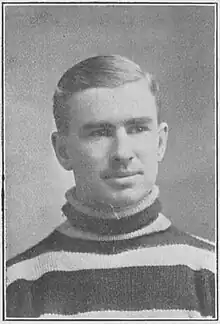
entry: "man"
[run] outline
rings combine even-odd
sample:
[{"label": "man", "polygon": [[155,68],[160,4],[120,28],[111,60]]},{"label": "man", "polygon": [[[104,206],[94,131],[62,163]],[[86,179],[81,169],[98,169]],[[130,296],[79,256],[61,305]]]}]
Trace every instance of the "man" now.
[{"label": "man", "polygon": [[215,316],[214,285],[215,256],[212,245],[176,229],[162,213],[159,198],[159,188],[155,185],[158,169],[158,163],[162,161],[166,147],[168,128],[167,124],[160,121],[160,106],[157,83],[149,74],[145,73],[133,62],[121,56],[112,55],[93,57],[76,64],[63,75],[59,82],[53,98],[53,107],[57,130],[52,135],[52,142],[58,160],[65,169],[74,172],[75,186],[66,192],[66,202],[62,209],[67,220],[41,242],[8,262],[7,317],[73,318],[77,317],[92,318],[211,318]]}]

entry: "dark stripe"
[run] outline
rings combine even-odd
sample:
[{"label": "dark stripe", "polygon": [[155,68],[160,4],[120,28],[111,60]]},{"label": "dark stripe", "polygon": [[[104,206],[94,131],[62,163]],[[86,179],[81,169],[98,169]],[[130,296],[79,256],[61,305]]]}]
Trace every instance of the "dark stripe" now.
[{"label": "dark stripe", "polygon": [[68,202],[61,208],[64,214],[73,226],[83,231],[88,232],[95,233],[101,235],[116,235],[120,234],[129,233],[139,229],[150,224],[158,217],[158,213],[161,212],[161,205],[160,200],[156,199],[153,204],[144,210],[128,217],[124,217],[119,219],[104,219],[97,217],[92,217],[76,211],[74,207]]},{"label": "dark stripe", "polygon": [[6,292],[6,316],[9,317],[35,317],[39,316],[35,313],[34,314],[33,299],[33,293],[31,289],[32,285],[32,281],[18,280],[13,288],[13,284]]},{"label": "dark stripe", "polygon": [[93,311],[110,310],[131,311],[159,309],[170,310],[192,310],[200,312],[204,316],[214,316],[214,275],[208,270],[195,271],[185,266],[177,265],[179,266],[162,266],[134,267],[111,269],[96,269],[66,272],[50,272],[45,274],[30,285],[30,281],[18,280],[9,286],[8,291],[8,316],[13,316],[10,310],[13,298],[17,296],[18,308],[13,307],[14,311],[14,316],[21,316],[19,309],[21,306],[21,299],[25,301],[28,288],[33,295],[32,316],[39,316],[45,313],[59,314],[68,315]]},{"label": "dark stripe", "polygon": [[6,267],[9,267],[19,262],[20,262],[39,256],[40,254],[52,251],[56,251],[63,250],[63,246],[62,246],[64,242],[63,237],[63,235],[56,231],[53,231],[51,234],[41,241],[40,242],[21,253],[10,259],[6,261]]}]

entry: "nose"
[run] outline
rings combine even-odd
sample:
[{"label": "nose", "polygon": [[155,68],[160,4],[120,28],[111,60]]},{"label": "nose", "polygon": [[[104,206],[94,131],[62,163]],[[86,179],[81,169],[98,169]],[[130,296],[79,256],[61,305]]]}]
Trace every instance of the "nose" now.
[{"label": "nose", "polygon": [[116,132],[113,145],[112,152],[112,160],[113,164],[123,164],[126,166],[134,157],[131,140],[126,132],[126,130],[124,129],[122,129],[117,132]]}]

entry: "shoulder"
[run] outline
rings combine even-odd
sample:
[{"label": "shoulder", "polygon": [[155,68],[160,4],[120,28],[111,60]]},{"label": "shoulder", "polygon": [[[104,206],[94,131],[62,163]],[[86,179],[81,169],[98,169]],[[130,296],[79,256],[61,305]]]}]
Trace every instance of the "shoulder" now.
[{"label": "shoulder", "polygon": [[187,264],[192,265],[195,270],[205,269],[213,273],[217,272],[216,271],[216,260],[217,262],[215,247],[215,243],[203,238],[194,235],[180,230],[175,227],[176,226],[171,225],[169,229],[167,230],[165,235],[167,242],[168,246],[171,248],[166,251],[171,254],[170,257],[181,259],[183,264]]},{"label": "shoulder", "polygon": [[181,230],[171,224],[169,227],[164,230],[145,237],[143,237],[143,246],[149,247],[152,252],[152,258],[156,260],[157,258],[162,259],[163,264],[175,265],[180,264],[178,265],[186,266],[199,271],[202,269],[206,269],[212,273],[216,273],[216,261],[215,244],[200,237],[195,237],[195,236]]},{"label": "shoulder", "polygon": [[177,244],[181,244],[193,247],[198,249],[205,250],[215,253],[215,243],[209,240],[181,230],[172,225],[171,225],[168,232],[169,232],[171,236]]},{"label": "shoulder", "polygon": [[35,272],[36,274],[45,262],[45,264],[49,263],[49,255],[53,252],[60,248],[59,239],[59,235],[56,230],[51,232],[48,236],[33,246],[29,248],[23,252],[13,257],[6,262],[7,273],[6,277],[7,287],[11,285],[14,282],[21,279],[27,280],[31,277],[35,278]]},{"label": "shoulder", "polygon": [[53,249],[54,241],[55,231],[53,231],[45,238],[39,242],[24,251],[13,257],[6,261],[6,267],[9,268],[19,263],[36,257],[43,253],[47,252],[52,249]]},{"label": "shoulder", "polygon": [[6,263],[7,270],[6,273],[6,284],[7,288],[6,292],[7,304],[7,317],[36,317],[37,308],[33,306],[35,297],[41,294],[41,290],[37,295],[35,282],[47,273],[56,269],[56,255],[63,251],[66,245],[66,243],[61,234],[56,229],[49,234],[46,238],[21,253],[10,259]]},{"label": "shoulder", "polygon": [[194,235],[195,234],[191,234],[187,232],[186,231],[185,235],[189,236],[193,241],[196,245],[196,242],[201,248],[206,249],[210,251],[215,252],[215,242],[213,241],[211,241],[202,237]]}]

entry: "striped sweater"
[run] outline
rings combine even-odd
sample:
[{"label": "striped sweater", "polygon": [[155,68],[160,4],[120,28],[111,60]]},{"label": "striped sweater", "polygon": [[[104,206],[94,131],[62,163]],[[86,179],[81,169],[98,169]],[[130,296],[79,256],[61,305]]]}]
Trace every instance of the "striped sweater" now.
[{"label": "striped sweater", "polygon": [[[164,318],[173,319],[202,318],[211,319],[215,317],[215,277],[216,259],[213,245],[177,229],[158,209],[158,201],[153,203],[150,213],[148,207],[127,218],[129,230],[118,233],[121,224],[118,218],[118,226],[112,227],[111,236],[105,233],[109,226],[105,219],[97,222],[97,228],[94,225],[94,216],[90,228],[88,218],[86,222],[87,228],[76,227],[77,218],[83,225],[82,218],[86,216],[71,204],[67,203],[63,210],[67,216],[67,220],[42,241],[21,254],[8,261],[7,266],[7,317],[14,318],[79,318]],[[135,218],[140,225],[131,230]],[[105,228],[104,232],[101,233],[96,229]],[[127,228],[125,221],[123,221],[123,229]]]}]

